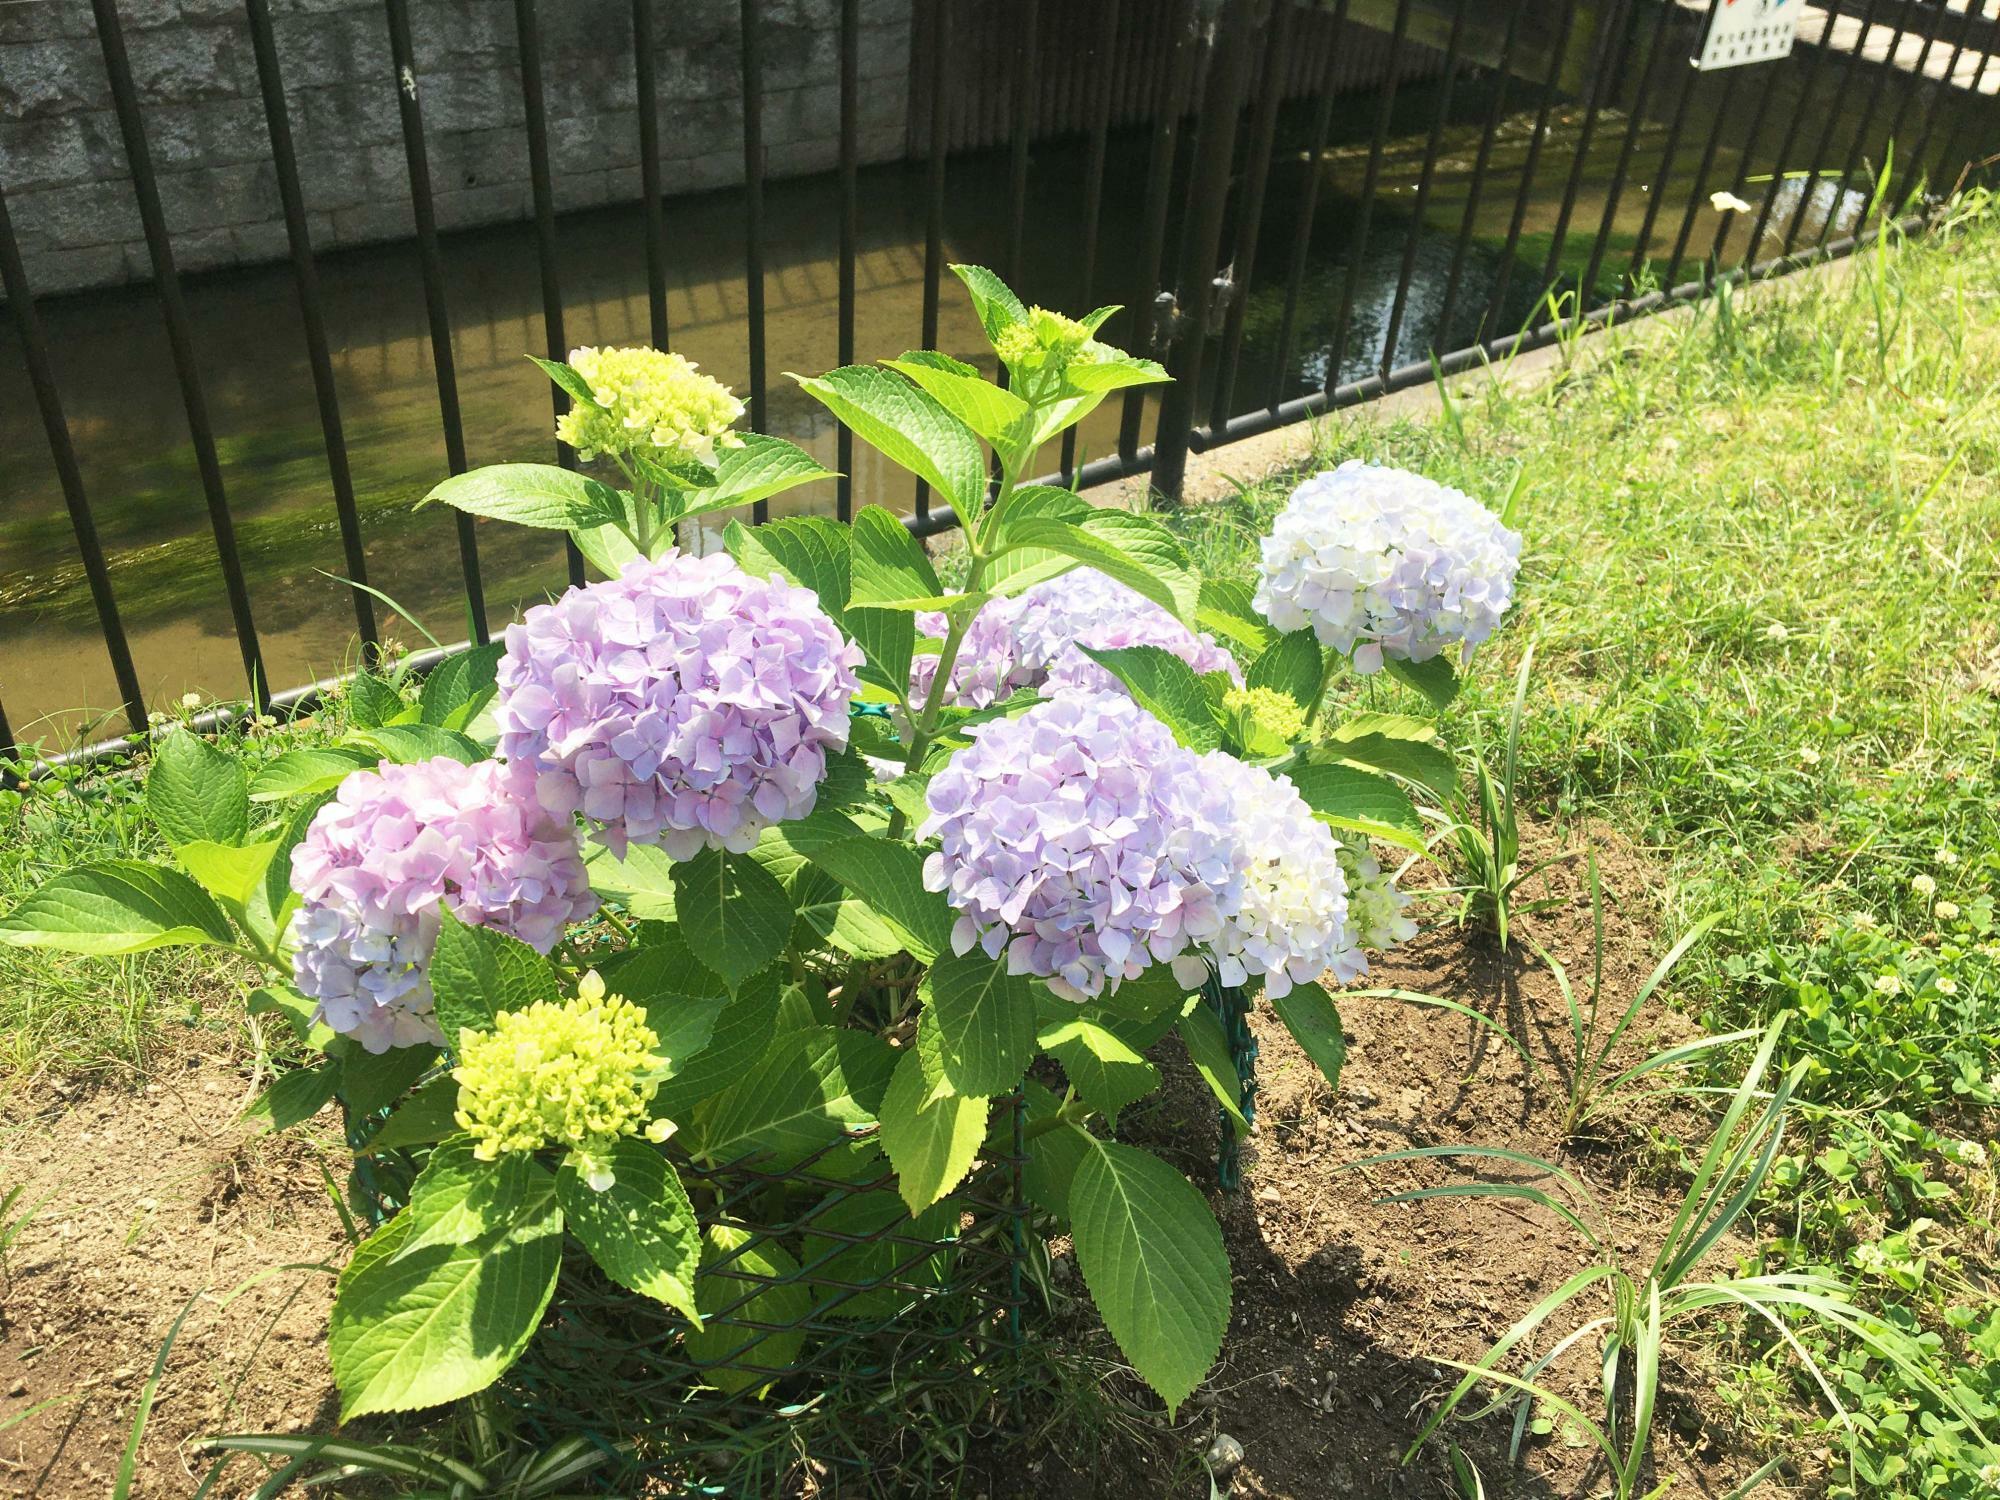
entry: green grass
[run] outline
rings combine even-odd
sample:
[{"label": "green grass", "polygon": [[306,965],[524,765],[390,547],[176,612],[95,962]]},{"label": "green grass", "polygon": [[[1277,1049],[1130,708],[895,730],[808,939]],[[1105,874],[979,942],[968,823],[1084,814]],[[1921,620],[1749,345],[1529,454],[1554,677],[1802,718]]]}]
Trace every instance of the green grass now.
[{"label": "green grass", "polygon": [[[1678,999],[1721,1032],[1798,1010],[1783,1060],[1808,1060],[1795,1132],[1764,1227],[1772,1262],[1837,1267],[1889,1312],[1935,1340],[1939,1371],[1957,1371],[1976,1399],[2000,1399],[2000,1316],[1978,1270],[1991,1262],[1995,1181],[1987,1156],[2000,1090],[2000,954],[1993,913],[2000,875],[2000,212],[1984,197],[1963,202],[1947,231],[1918,242],[1889,241],[1838,274],[1736,296],[1570,346],[1550,379],[1460,388],[1440,419],[1387,421],[1366,411],[1327,420],[1315,435],[1314,466],[1360,457],[1418,470],[1495,503],[1525,470],[1513,521],[1526,535],[1519,610],[1476,665],[1452,732],[1460,745],[1501,732],[1515,663],[1532,642],[1536,682],[1522,729],[1520,795],[1544,820],[1608,823],[1659,862],[1664,936],[1713,914],[1720,926],[1677,976]],[[1849,1351],[1845,1396],[1863,1412],[1869,1454],[1833,1494],[1956,1496],[1988,1493],[1957,1432],[1870,1360]],[[1258,536],[1295,481],[1281,475],[1180,519],[1192,549],[1211,572],[1248,577]],[[1739,1377],[1745,1413],[1780,1429],[1793,1420],[1756,1388],[1770,1376],[1753,1363]]]}]

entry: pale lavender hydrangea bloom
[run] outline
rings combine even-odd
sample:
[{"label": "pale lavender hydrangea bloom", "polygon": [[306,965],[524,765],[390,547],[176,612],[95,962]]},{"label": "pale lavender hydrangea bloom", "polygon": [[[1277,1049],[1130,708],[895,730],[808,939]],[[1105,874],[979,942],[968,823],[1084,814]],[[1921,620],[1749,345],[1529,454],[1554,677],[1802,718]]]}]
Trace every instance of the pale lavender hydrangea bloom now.
[{"label": "pale lavender hydrangea bloom", "polygon": [[[1243,675],[1232,657],[1207,634],[1195,632],[1147,597],[1095,569],[1079,568],[1037,584],[1015,597],[987,602],[969,626],[952,670],[951,704],[982,709],[1020,689],[1124,693],[1123,684],[1077,648],[1113,649],[1141,645],[1159,646],[1186,661],[1198,673],[1224,671],[1240,684]],[[919,708],[927,698],[937,670],[937,656],[926,654],[913,660],[911,700]],[[919,632],[942,639],[948,625],[942,613],[917,616]]]},{"label": "pale lavender hydrangea bloom", "polygon": [[319,1002],[315,1017],[372,1051],[445,1040],[433,1018],[428,968],[444,906],[464,922],[507,933],[546,954],[569,925],[596,910],[574,826],[538,805],[531,770],[490,760],[470,767],[443,757],[350,775],[316,816],[291,858],[291,884],[303,902],[291,925],[295,982],[301,993]]},{"label": "pale lavender hydrangea bloom", "polygon": [[[1313,982],[1330,969],[1339,970],[1354,948],[1348,927],[1347,884],[1333,831],[1315,817],[1290,780],[1217,751],[1199,757],[1199,775],[1226,793],[1231,807],[1230,829],[1241,873],[1237,898],[1210,947],[1221,983],[1239,987],[1261,976],[1266,994],[1277,999],[1296,985]],[[1199,972],[1181,976],[1199,983]]]},{"label": "pale lavender hydrangea bloom", "polygon": [[1294,492],[1263,542],[1255,604],[1276,629],[1287,632],[1310,626],[1322,644],[1352,657],[1358,673],[1381,670],[1384,657],[1423,662],[1456,644],[1462,661],[1495,630],[1511,602],[1522,539],[1471,497],[1416,474],[1353,460],[1306,480]]},{"label": "pale lavender hydrangea bloom", "polygon": [[1241,878],[1229,824],[1232,802],[1161,723],[1123,696],[1066,693],[1013,718],[986,723],[928,786],[929,815],[920,836],[941,841],[924,865],[926,888],[943,891],[959,915],[953,931],[953,948],[962,954],[978,944],[992,958],[1005,953],[1011,971],[1043,976],[1055,993],[1077,1002],[1116,989],[1120,982],[1215,938]]},{"label": "pale lavender hydrangea bloom", "polygon": [[508,628],[495,711],[502,755],[534,764],[541,803],[559,815],[581,812],[620,858],[630,842],[657,843],[674,859],[686,859],[706,846],[746,852],[768,826],[811,812],[829,752],[845,749],[861,651],[844,638],[810,591],[780,579],[754,579],[722,552],[699,558],[669,551],[662,560],[630,562],[618,578],[570,590]]},{"label": "pale lavender hydrangea bloom", "polygon": [[1368,972],[1367,950],[1383,950],[1416,936],[1418,926],[1404,911],[1413,901],[1382,868],[1365,841],[1340,841],[1337,853],[1345,879],[1350,943],[1329,966],[1343,983]]}]

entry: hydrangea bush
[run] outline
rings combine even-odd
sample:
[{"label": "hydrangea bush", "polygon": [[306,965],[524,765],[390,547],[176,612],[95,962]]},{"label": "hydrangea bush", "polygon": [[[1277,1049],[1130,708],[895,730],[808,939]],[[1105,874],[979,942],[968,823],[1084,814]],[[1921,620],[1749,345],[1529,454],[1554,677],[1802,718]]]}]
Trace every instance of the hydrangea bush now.
[{"label": "hydrangea bush", "polygon": [[1231,1278],[1204,1195],[1166,1160],[1116,1138],[1110,1122],[1161,1077],[1145,1053],[1173,1030],[1228,1116],[1241,1091],[1214,996],[1257,992],[1332,1081],[1345,1043],[1329,989],[1415,930],[1376,850],[1424,848],[1413,792],[1443,796],[1456,772],[1424,717],[1341,711],[1340,674],[1390,665],[1441,707],[1456,685],[1445,651],[1484,640],[1508,605],[1519,541],[1473,501],[1413,476],[1351,466],[1306,482],[1272,532],[1258,588],[1201,578],[1168,527],[1029,478],[1045,445],[1111,395],[1165,375],[1095,338],[1111,308],[1078,319],[1024,306],[988,271],[958,267],[1008,383],[935,351],[798,380],[804,392],[955,508],[966,559],[962,586],[945,588],[924,547],[889,509],[746,524],[727,515],[828,472],[788,442],[732,429],[741,404],[675,355],[591,349],[544,368],[574,401],[561,435],[623,485],[548,465],[500,465],[447,479],[425,502],[570,535],[599,574],[429,673],[415,705],[366,672],[353,682],[346,742],[282,755],[251,779],[226,752],[182,730],[159,740],[146,795],[174,862],[108,861],[59,875],[0,923],[0,941],[98,954],[203,945],[260,967],[251,1012],[286,1019],[314,1062],[281,1076],[254,1108],[282,1127],[338,1101],[359,1150],[419,1167],[341,1277],[328,1344],[347,1415],[429,1406],[478,1392],[526,1349],[556,1293],[566,1243],[624,1289],[683,1314],[691,1349],[716,1298],[715,1249],[742,1243],[743,1226],[700,1221],[704,1169],[747,1160],[775,1170],[838,1147],[849,1167],[892,1171],[911,1222],[947,1225],[995,1118],[1024,1119],[1029,1189],[1046,1230],[1067,1235],[1108,1329],[1171,1410],[1215,1361],[1228,1320]]}]

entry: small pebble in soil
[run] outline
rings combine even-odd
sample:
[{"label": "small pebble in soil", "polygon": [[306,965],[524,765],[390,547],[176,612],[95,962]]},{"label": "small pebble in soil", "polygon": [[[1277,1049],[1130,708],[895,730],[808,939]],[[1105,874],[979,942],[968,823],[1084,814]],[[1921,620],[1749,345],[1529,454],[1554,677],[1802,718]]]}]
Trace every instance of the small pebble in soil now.
[{"label": "small pebble in soil", "polygon": [[1258,1196],[1261,1201],[1269,1203],[1277,1203],[1282,1201],[1281,1194],[1276,1188],[1267,1187],[1260,1190]]},{"label": "small pebble in soil", "polygon": [[1219,1433],[1209,1447],[1205,1460],[1212,1475],[1218,1479],[1227,1479],[1242,1463],[1246,1454],[1243,1445],[1232,1436],[1226,1433]]},{"label": "small pebble in soil", "polygon": [[9,1387],[8,1396],[17,1398],[25,1396],[28,1391],[27,1383],[23,1380],[17,1380]]}]

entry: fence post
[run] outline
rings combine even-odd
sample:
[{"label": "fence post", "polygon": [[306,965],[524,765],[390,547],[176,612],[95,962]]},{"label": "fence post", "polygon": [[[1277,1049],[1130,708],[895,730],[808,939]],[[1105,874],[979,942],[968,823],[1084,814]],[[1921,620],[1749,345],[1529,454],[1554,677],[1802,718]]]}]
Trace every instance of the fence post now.
[{"label": "fence post", "polygon": [[1168,502],[1179,501],[1207,341],[1217,256],[1231,184],[1236,136],[1254,56],[1253,35],[1271,0],[1220,0],[1208,78],[1199,117],[1189,192],[1191,212],[1180,262],[1179,331],[1167,354],[1173,382],[1164,388],[1156,433],[1152,488]]}]

